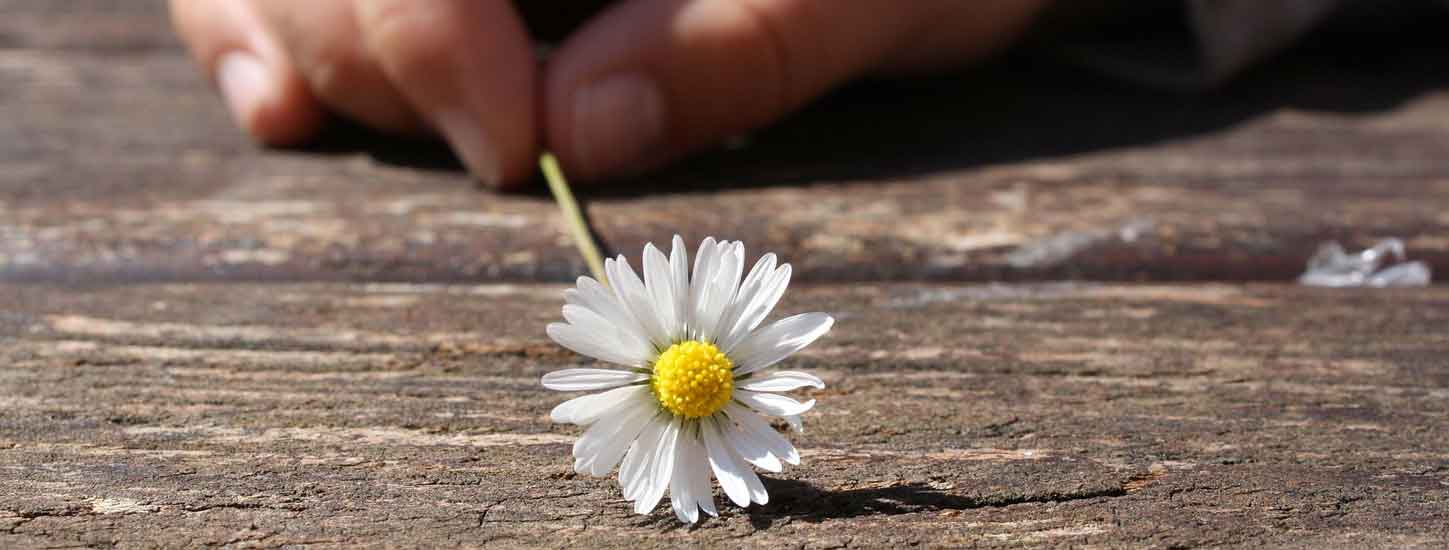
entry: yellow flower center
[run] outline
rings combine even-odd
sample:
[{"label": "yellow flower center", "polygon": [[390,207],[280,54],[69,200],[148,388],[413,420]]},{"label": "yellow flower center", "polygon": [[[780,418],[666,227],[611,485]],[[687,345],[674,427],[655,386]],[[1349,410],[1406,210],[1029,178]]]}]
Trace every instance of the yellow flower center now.
[{"label": "yellow flower center", "polygon": [[730,359],[713,344],[699,341],[686,341],[675,344],[661,354],[654,364],[650,387],[661,406],[675,415],[687,418],[696,418],[710,415],[722,409],[730,400],[733,389],[733,365]]}]

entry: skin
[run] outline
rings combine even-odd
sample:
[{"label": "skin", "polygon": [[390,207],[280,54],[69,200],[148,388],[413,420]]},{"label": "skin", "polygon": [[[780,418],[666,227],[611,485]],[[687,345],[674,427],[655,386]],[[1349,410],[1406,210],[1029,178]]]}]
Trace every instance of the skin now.
[{"label": "skin", "polygon": [[512,2],[500,0],[170,0],[173,22],[203,71],[215,81],[239,126],[259,142],[278,146],[299,145],[315,137],[329,111],[387,132],[435,134],[445,139],[474,176],[493,187],[514,187],[529,180],[541,149],[552,150],[574,180],[594,181],[636,174],[738,134],[767,125],[844,82],[861,76],[943,69],[981,60],[1016,40],[1048,0],[993,2],[864,0],[844,2],[817,0],[626,0],[614,2],[571,33],[542,63]]}]

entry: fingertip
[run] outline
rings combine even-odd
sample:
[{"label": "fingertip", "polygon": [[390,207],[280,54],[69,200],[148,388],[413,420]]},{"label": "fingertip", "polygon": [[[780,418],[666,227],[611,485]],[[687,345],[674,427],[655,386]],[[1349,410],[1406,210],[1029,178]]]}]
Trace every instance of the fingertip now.
[{"label": "fingertip", "polygon": [[215,79],[218,86],[237,123],[244,127],[250,126],[257,114],[264,110],[272,94],[273,83],[265,64],[256,56],[246,51],[232,51],[220,56],[216,64]]},{"label": "fingertip", "polygon": [[448,142],[455,154],[468,172],[485,185],[492,188],[504,188],[503,163],[499,155],[496,142],[480,120],[467,111],[455,108],[441,110],[433,116],[433,123]]},{"label": "fingertip", "polygon": [[253,12],[250,2],[213,2],[173,0],[171,4],[173,23],[195,57],[220,92],[235,123],[259,142],[278,146],[297,145],[313,137],[321,126],[324,114],[320,105],[311,95],[302,77]]},{"label": "fingertip", "polygon": [[245,50],[234,50],[221,55],[216,62],[214,79],[236,124],[259,142],[274,146],[290,146],[304,143],[316,134],[322,122],[321,109],[315,105],[304,86],[288,75],[278,73],[287,70],[272,68],[256,54]]}]

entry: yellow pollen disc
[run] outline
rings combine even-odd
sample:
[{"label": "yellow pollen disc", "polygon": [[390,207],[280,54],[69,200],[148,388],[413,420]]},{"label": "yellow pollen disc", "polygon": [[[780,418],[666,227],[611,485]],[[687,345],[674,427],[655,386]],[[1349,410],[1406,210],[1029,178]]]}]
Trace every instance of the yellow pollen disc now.
[{"label": "yellow pollen disc", "polygon": [[733,365],[730,359],[713,344],[697,341],[686,341],[675,344],[661,354],[654,364],[650,387],[661,406],[675,415],[687,418],[696,418],[710,415],[722,409],[730,400],[733,389]]}]

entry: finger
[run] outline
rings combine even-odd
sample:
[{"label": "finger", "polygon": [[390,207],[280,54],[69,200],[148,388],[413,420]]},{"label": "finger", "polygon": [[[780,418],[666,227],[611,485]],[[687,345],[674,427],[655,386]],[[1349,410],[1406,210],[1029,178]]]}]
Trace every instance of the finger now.
[{"label": "finger", "polygon": [[[599,178],[630,173],[773,121],[843,81],[889,63],[901,50],[909,50],[919,31],[944,14],[968,21],[988,3],[941,0],[910,2],[880,0],[841,2],[811,0],[631,0],[612,7],[567,41],[550,60],[545,77],[546,142],[571,172],[582,178]],[[940,41],[940,47],[962,47],[965,42]],[[1034,2],[1006,2],[1025,6]]]},{"label": "finger", "polygon": [[333,110],[378,129],[399,132],[416,132],[424,127],[406,100],[390,81],[364,44],[352,0],[314,0],[303,2],[292,0],[254,0],[257,15],[274,34],[306,81],[312,94]]},{"label": "finger", "polygon": [[532,173],[538,144],[534,118],[535,63],[530,40],[512,8],[505,0],[354,0],[358,24],[365,43],[386,75],[419,114],[449,141],[455,152],[474,175],[489,185],[522,182]]},{"label": "finger", "polygon": [[315,135],[323,120],[323,111],[319,102],[309,92],[306,83],[285,52],[256,16],[250,3],[230,0],[171,0],[170,4],[173,23],[194,57],[220,90],[236,123],[256,139],[270,145],[291,145],[303,142]]}]

